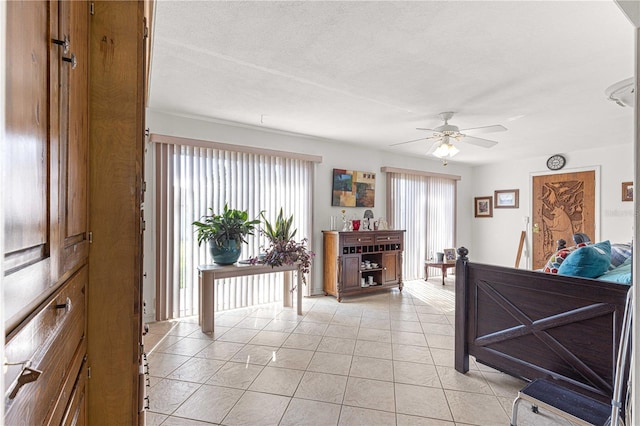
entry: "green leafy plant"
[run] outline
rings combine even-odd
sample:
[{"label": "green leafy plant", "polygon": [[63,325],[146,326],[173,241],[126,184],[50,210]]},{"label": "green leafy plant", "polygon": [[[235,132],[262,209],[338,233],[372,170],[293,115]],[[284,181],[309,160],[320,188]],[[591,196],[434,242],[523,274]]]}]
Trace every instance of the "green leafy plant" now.
[{"label": "green leafy plant", "polygon": [[212,208],[208,208],[213,214],[203,216],[200,221],[194,221],[193,224],[196,229],[198,242],[200,246],[203,242],[213,241],[216,246],[223,247],[228,240],[235,240],[237,246],[239,247],[241,243],[247,243],[246,236],[253,235],[256,226],[260,223],[260,219],[249,220],[247,211],[243,211],[234,209],[229,209],[226,203],[222,214],[215,214]]},{"label": "green leafy plant", "polygon": [[293,219],[293,215],[286,219],[284,218],[283,209],[281,208],[277,217],[273,225],[268,221],[262,211],[261,215],[264,221],[264,227],[262,230],[263,235],[265,235],[272,244],[282,241],[288,241],[292,240],[298,229],[292,229]]},{"label": "green leafy plant", "polygon": [[297,232],[297,229],[292,229],[293,219],[293,215],[285,219],[282,207],[275,221],[272,223],[267,220],[263,213],[261,213],[264,222],[264,226],[261,230],[262,234],[265,235],[269,242],[269,247],[266,248],[264,256],[259,257],[252,259],[252,263],[259,263],[271,265],[273,267],[298,263],[302,276],[302,280],[306,285],[306,274],[310,273],[311,260],[316,254],[309,250],[306,245],[308,241],[305,237],[300,242],[296,242],[293,238]]}]

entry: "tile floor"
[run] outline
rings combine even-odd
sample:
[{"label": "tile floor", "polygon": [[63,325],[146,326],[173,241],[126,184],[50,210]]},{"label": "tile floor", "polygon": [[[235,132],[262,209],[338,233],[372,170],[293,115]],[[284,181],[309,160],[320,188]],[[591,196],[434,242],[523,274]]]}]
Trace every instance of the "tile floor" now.
[{"label": "tile floor", "polygon": [[[440,276],[427,281],[408,281],[403,292],[396,290],[359,297],[346,298],[339,304],[334,297],[313,297],[303,299],[303,316],[297,316],[294,309],[284,308],[278,303],[222,312],[215,315],[215,330],[213,336],[201,333],[196,317],[150,324],[150,331],[144,341],[149,351],[150,387],[150,408],[146,415],[148,425],[411,425],[510,425],[511,403],[524,382],[470,361],[470,371],[465,376],[454,370],[454,303],[453,280],[442,286]],[[519,425],[566,425],[570,423],[543,412],[533,415],[523,402],[519,412]]]}]

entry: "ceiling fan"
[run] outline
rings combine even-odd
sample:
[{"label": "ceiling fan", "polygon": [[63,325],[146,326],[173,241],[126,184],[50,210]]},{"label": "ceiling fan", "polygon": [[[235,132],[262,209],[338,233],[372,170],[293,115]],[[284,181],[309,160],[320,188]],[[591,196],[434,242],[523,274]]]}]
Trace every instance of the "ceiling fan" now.
[{"label": "ceiling fan", "polygon": [[447,123],[453,116],[454,112],[443,112],[438,115],[444,122],[444,124],[434,129],[420,128],[416,129],[433,132],[433,136],[426,137],[394,144],[390,146],[396,146],[416,142],[421,140],[432,141],[434,142],[429,149],[426,154],[435,156],[441,158],[452,157],[460,151],[453,145],[452,140],[461,141],[482,147],[489,148],[497,144],[498,142],[491,140],[470,136],[470,134],[480,134],[505,131],[508,129],[501,125],[494,125],[460,130],[457,126]]}]

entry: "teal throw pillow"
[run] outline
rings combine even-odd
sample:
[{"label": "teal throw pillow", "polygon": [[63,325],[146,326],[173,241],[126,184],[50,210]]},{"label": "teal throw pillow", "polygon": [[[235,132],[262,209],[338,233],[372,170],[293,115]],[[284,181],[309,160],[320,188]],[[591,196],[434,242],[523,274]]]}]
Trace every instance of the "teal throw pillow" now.
[{"label": "teal throw pillow", "polygon": [[609,267],[611,255],[611,243],[607,240],[598,243],[579,248],[571,253],[567,257],[558,269],[558,274],[590,278],[595,278],[605,273]]},{"label": "teal throw pillow", "polygon": [[623,284],[632,284],[632,259],[628,258],[624,263],[612,270],[608,271],[599,277],[597,278],[600,280],[618,283]]}]

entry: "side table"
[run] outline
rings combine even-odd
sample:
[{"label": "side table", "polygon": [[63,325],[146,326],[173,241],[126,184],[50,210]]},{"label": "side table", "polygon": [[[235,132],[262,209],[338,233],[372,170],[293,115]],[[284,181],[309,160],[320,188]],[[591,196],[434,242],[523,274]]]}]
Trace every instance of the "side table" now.
[{"label": "side table", "polygon": [[447,275],[447,269],[456,267],[456,262],[447,263],[445,262],[436,262],[427,260],[425,263],[425,281],[428,280],[428,268],[431,267],[440,268],[442,272],[442,285],[445,285],[445,279]]}]

